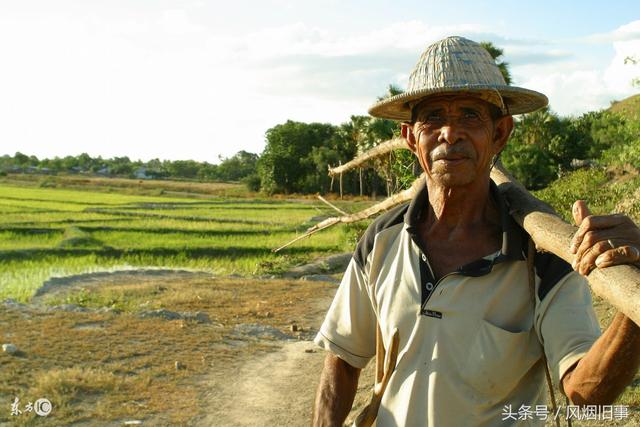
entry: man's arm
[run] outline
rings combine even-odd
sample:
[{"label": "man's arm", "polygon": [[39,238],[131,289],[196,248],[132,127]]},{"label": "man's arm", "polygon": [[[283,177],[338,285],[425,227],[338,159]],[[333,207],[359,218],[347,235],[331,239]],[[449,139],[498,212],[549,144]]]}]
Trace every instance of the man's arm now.
[{"label": "man's arm", "polygon": [[[562,382],[565,394],[577,405],[595,404],[611,404],[633,379],[640,365],[640,327],[623,314],[619,312],[603,335],[597,340],[585,356],[563,377]],[[574,219],[579,228],[573,239],[571,251],[577,255],[573,264],[574,269],[585,276],[595,267],[604,268],[610,266],[628,263],[637,263],[640,259],[640,230],[629,218],[619,215],[612,215],[597,217],[591,216],[585,202],[577,201],[573,207]]]},{"label": "man's arm", "polygon": [[350,365],[332,353],[328,353],[325,358],[324,365],[316,395],[312,425],[315,427],[324,426],[341,426],[348,415],[351,409],[357,389],[358,381],[361,370]]},{"label": "man's arm", "polygon": [[640,328],[632,321],[621,313],[618,313],[603,335],[596,341],[589,351],[563,378],[562,382],[565,393],[575,405],[597,405],[610,404],[623,392],[625,387],[632,381],[640,365]]}]

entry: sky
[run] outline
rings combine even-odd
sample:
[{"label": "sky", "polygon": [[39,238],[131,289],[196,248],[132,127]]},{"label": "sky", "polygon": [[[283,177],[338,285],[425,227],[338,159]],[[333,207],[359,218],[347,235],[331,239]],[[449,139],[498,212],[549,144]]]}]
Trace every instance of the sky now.
[{"label": "sky", "polygon": [[554,111],[562,115],[575,115],[610,106],[610,102],[640,92],[630,81],[640,75],[640,65],[624,64],[626,56],[635,55],[640,59],[640,7],[636,1],[546,1],[527,2],[467,0],[452,2],[421,0],[224,0],[42,0],[0,1],[0,155],[20,152],[41,158],[86,153],[92,156],[204,161],[215,163],[242,150],[261,154],[265,146],[265,130],[288,120],[339,124],[348,121],[351,115],[362,115],[390,83],[406,88],[408,76],[422,51],[433,41],[455,34],[479,41],[490,41],[504,50],[504,58],[510,65],[514,85],[545,92]]}]

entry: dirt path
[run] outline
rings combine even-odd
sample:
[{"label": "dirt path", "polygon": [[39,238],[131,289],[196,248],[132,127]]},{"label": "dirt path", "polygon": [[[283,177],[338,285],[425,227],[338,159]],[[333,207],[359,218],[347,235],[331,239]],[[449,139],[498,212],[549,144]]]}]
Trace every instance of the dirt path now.
[{"label": "dirt path", "polygon": [[[247,426],[310,426],[313,402],[326,352],[319,348],[310,340],[300,341],[281,341],[274,344],[273,351],[264,354],[254,354],[238,363],[235,367],[224,373],[214,367],[205,384],[211,390],[206,393],[207,416],[194,425],[203,427],[216,426],[234,427]],[[347,420],[348,424],[368,400],[373,378],[373,364],[369,365],[362,373],[357,395],[352,412]],[[324,297],[312,305],[305,321],[314,331],[319,328],[332,299]]]},{"label": "dirt path", "polygon": [[227,378],[220,378],[211,384],[213,390],[209,398],[211,413],[197,425],[204,426],[303,426],[310,425],[312,404],[324,356],[323,352],[315,350],[312,341],[295,341],[285,343],[276,351],[249,360]]}]

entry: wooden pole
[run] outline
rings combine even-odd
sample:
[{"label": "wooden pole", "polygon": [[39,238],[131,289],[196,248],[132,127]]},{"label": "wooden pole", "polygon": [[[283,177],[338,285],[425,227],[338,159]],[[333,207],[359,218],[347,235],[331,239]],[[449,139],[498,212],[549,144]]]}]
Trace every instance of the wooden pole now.
[{"label": "wooden pole", "polygon": [[[578,229],[562,220],[551,207],[534,197],[506,171],[499,162],[492,170],[491,177],[505,196],[511,208],[513,217],[529,233],[536,244],[537,248],[551,252],[570,263],[574,260],[574,255],[569,250],[572,237]],[[630,265],[620,265],[601,269],[596,268],[589,274],[587,278],[592,289],[596,294],[603,298],[640,326],[640,269]]]},{"label": "wooden pole", "polygon": [[[329,192],[333,192],[334,176],[333,174],[329,174],[331,178]],[[331,171],[331,167],[330,166],[328,167],[329,171]]]},{"label": "wooden pole", "polygon": [[363,194],[363,188],[362,173],[362,169],[360,166],[359,171],[359,189],[360,195],[362,198]]},{"label": "wooden pole", "polygon": [[341,172],[339,176],[340,194],[340,198],[342,201],[343,197],[343,175]]},{"label": "wooden pole", "polygon": [[387,153],[397,149],[408,149],[405,139],[399,138],[393,138],[393,139],[380,143],[371,149],[345,164],[335,168],[329,168],[329,175],[331,176],[348,171],[365,163],[370,160],[380,157]]},{"label": "wooden pole", "polygon": [[330,202],[324,198],[320,195],[317,196],[318,199],[332,208],[342,215],[349,215],[349,213],[348,213],[334,205]]}]

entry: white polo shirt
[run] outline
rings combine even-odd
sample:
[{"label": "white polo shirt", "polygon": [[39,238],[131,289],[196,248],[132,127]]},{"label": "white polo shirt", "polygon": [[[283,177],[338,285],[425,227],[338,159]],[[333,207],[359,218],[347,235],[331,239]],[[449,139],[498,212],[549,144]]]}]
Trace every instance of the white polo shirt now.
[{"label": "white polo shirt", "polygon": [[528,285],[525,253],[527,236],[508,214],[508,208],[493,182],[490,192],[500,209],[503,234],[502,248],[498,253],[470,263],[436,281],[417,235],[419,219],[429,200],[425,186],[411,203],[397,208],[380,217],[370,226],[358,245],[315,342],[357,368],[363,368],[375,354],[375,330],[378,321],[387,349],[393,329],[399,329],[400,347],[396,366],[383,398],[376,426],[475,426],[544,425],[539,417],[525,420],[504,419],[506,404],[516,412],[522,406],[546,405],[546,388],[539,341],[541,337],[555,384],[589,349],[600,333],[586,281],[560,258],[548,253],[536,254],[536,304],[534,310]]}]

